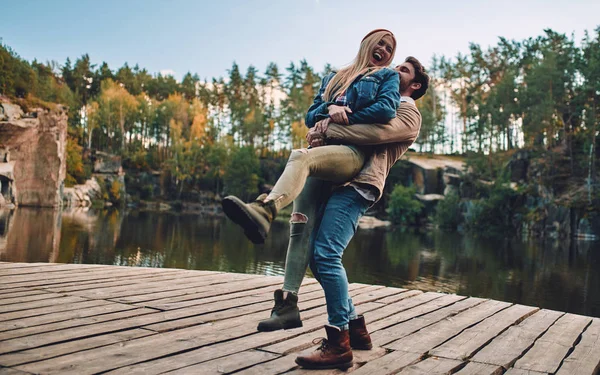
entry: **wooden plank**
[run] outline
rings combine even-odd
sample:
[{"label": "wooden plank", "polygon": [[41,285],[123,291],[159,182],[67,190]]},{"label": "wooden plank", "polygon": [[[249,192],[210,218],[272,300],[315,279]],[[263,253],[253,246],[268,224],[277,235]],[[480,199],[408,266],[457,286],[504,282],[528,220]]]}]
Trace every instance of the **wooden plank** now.
[{"label": "wooden plank", "polygon": [[429,352],[431,355],[453,359],[462,360],[469,358],[482,347],[510,326],[520,323],[521,321],[539,310],[538,308],[520,305],[514,305],[486,319],[480,323],[466,330],[457,336],[445,343]]},{"label": "wooden plank", "polygon": [[111,280],[118,276],[125,274],[131,274],[131,271],[126,269],[108,269],[104,270],[96,270],[85,272],[59,277],[55,276],[46,278],[38,278],[31,280],[7,284],[2,285],[2,288],[10,288],[35,287],[47,290],[53,292],[58,292],[54,289],[58,286],[73,283],[77,283],[96,282],[102,280]]},{"label": "wooden plank", "polygon": [[[292,330],[271,332],[257,334],[256,329],[257,319],[264,318],[263,313],[250,315],[218,322],[211,325],[202,325],[181,330],[165,332],[154,336],[131,341],[124,347],[116,345],[90,350],[80,354],[75,354],[61,357],[61,361],[44,361],[17,367],[21,370],[35,372],[58,372],[62,374],[77,374],[81,372],[101,372],[119,368],[113,373],[136,374],[134,373],[155,374],[198,363],[271,343],[312,330],[321,328],[325,322],[326,307],[322,307],[311,310],[316,315],[312,318],[304,320],[304,327]],[[381,304],[372,304],[374,309]]]},{"label": "wooden plank", "polygon": [[280,374],[288,371],[298,367],[298,366],[295,362],[297,355],[293,354],[291,355],[287,355],[268,362],[264,362],[253,366],[236,373],[236,375],[257,375],[276,374]]},{"label": "wooden plank", "polygon": [[[179,279],[179,275],[178,272],[158,272],[148,271],[143,273],[135,272],[121,274],[117,279],[113,278],[105,279],[95,279],[70,282],[39,287],[50,292],[61,293],[69,293],[82,290],[92,290],[118,286],[123,286],[127,285],[132,286],[146,283],[151,280],[155,282],[160,281],[166,281]],[[213,276],[209,274],[201,274],[200,276]]]},{"label": "wooden plank", "polygon": [[47,291],[35,289],[21,288],[14,288],[16,289],[11,289],[7,291],[2,290],[1,292],[0,290],[0,298],[10,298],[26,296],[41,294],[45,294],[48,292]]},{"label": "wooden plank", "polygon": [[580,341],[575,347],[573,351],[564,361],[556,374],[559,375],[597,374],[600,370],[600,319],[594,317],[591,323],[583,333]]},{"label": "wooden plank", "polygon": [[[122,312],[103,315],[91,318],[84,318],[72,321],[55,323],[50,325],[40,326],[17,330],[7,331],[0,334],[0,340],[4,341],[0,348],[0,354],[9,353],[15,351],[29,349],[54,343],[124,330],[138,327],[137,322],[133,319],[122,319],[126,317],[156,313],[154,310],[139,308],[138,309]],[[55,328],[57,330],[51,331],[43,331],[49,329]],[[158,319],[160,314],[152,314]],[[22,336],[27,336],[27,339],[23,339]]]},{"label": "wooden plank", "polygon": [[[132,289],[130,285],[116,286],[115,287],[87,290],[82,290],[71,292],[69,294],[83,297],[91,299],[113,299],[131,296],[148,294],[165,290],[187,289],[191,290],[196,287],[200,287],[204,286],[210,289],[212,285],[236,281],[253,279],[257,275],[233,274],[228,274],[224,273],[211,276],[195,276],[192,274],[177,275],[178,277],[168,281],[151,279],[144,283],[138,285]],[[216,288],[212,287],[213,291]]]},{"label": "wooden plank", "polygon": [[473,356],[472,361],[502,366],[508,368],[526,351],[533,345],[535,340],[540,336],[557,320],[564,314],[562,313],[543,309],[530,316],[517,325],[510,327]]},{"label": "wooden plank", "polygon": [[29,267],[22,267],[7,269],[0,269],[0,277],[8,276],[23,275],[28,275],[38,273],[47,273],[62,272],[72,270],[87,270],[116,267],[115,266],[103,265],[81,264],[56,264],[50,265],[47,264],[39,266],[34,265]]},{"label": "wooden plank", "polygon": [[0,314],[0,322],[23,318],[48,314],[53,313],[82,309],[109,304],[110,302],[99,300],[89,301],[87,300],[77,299],[76,302],[68,303],[29,310],[24,310],[8,313]]},{"label": "wooden plank", "polygon": [[582,333],[591,322],[591,318],[573,314],[565,314],[556,321],[535,343],[529,351],[515,363],[513,367],[526,370],[531,370],[541,372],[554,373],[559,367],[562,361],[572,349]]},{"label": "wooden plank", "polygon": [[[278,277],[265,277],[256,279],[246,279],[231,281],[224,279],[219,282],[228,284],[219,287],[215,287],[216,282],[209,284],[202,284],[192,285],[188,288],[184,288],[180,287],[179,290],[173,289],[169,292],[140,293],[135,295],[120,297],[112,297],[111,300],[126,303],[133,303],[162,310],[169,310],[193,306],[197,304],[203,304],[202,299],[213,296],[223,295],[250,290],[254,290],[261,287],[270,286],[281,287],[282,279]],[[179,302],[171,302],[176,298]]]},{"label": "wooden plank", "polygon": [[500,366],[494,365],[490,365],[481,363],[469,362],[468,364],[457,372],[454,374],[461,375],[500,375],[504,373],[504,368]]},{"label": "wooden plank", "polygon": [[85,299],[80,297],[72,296],[67,296],[63,297],[59,297],[52,299],[48,299],[37,301],[28,302],[11,304],[12,305],[0,305],[0,314],[25,310],[35,309],[57,305],[79,302],[88,301]]},{"label": "wooden plank", "polygon": [[465,364],[461,361],[456,360],[434,357],[431,357],[412,365],[406,367],[398,374],[409,375],[420,375],[443,374],[449,374],[455,371]]},{"label": "wooden plank", "polygon": [[53,293],[45,293],[41,294],[37,294],[24,296],[20,296],[5,298],[0,299],[0,306],[18,303],[22,303],[35,301],[53,298],[60,297],[60,295]]},{"label": "wooden plank", "polygon": [[17,329],[32,327],[47,324],[55,323],[63,321],[106,314],[116,312],[135,309],[137,308],[136,306],[114,303],[107,303],[102,305],[84,309],[80,309],[64,312],[60,312],[8,321],[0,322],[0,332]]},{"label": "wooden plank", "polygon": [[512,368],[503,374],[508,375],[549,375],[548,373],[544,373],[530,370],[518,369]]},{"label": "wooden plank", "polygon": [[94,277],[99,278],[106,278],[110,277],[109,273],[112,275],[118,275],[124,272],[131,271],[126,268],[95,267],[88,269],[83,269],[77,268],[67,269],[55,272],[44,272],[22,275],[16,275],[0,276],[0,285],[3,287],[12,287],[15,285],[28,282],[41,281],[45,283],[54,282],[60,280],[79,277],[84,278]]},{"label": "wooden plank", "polygon": [[492,300],[488,300],[440,321],[425,327],[416,332],[384,346],[389,349],[425,354],[430,350],[457,335],[465,329],[498,312],[510,306],[510,303]]},{"label": "wooden plank", "polygon": [[279,357],[280,356],[270,353],[253,350],[249,350],[219,358],[198,364],[186,367],[173,371],[169,372],[169,374],[177,375],[188,374],[224,374],[234,372],[251,366],[257,364],[269,361]]},{"label": "wooden plank", "polygon": [[7,366],[13,366],[48,359],[104,346],[117,343],[124,344],[130,340],[155,334],[154,332],[142,329],[132,329],[124,331],[106,334],[47,346],[0,355],[0,365]]},{"label": "wooden plank", "polygon": [[[273,303],[271,299],[257,305],[252,305],[248,299],[244,300],[244,298],[252,298],[258,302],[265,300],[254,296],[249,296],[196,306],[192,308],[166,311],[164,314],[165,317],[173,318],[172,321],[161,322],[156,324],[144,326],[145,328],[161,332],[170,330],[179,329],[215,320],[222,319],[226,317],[241,316],[251,313],[257,313],[255,320],[256,325],[261,320],[266,319],[270,314],[263,313],[268,311],[273,307]],[[318,298],[310,300],[306,300],[299,304],[299,308],[303,311],[307,309],[325,305],[325,300],[321,291],[317,291]],[[361,286],[354,286],[350,285],[349,289],[351,296],[357,295],[361,292],[370,290]],[[176,316],[182,318],[184,314],[188,318],[174,320]],[[225,307],[230,307],[225,312],[219,313],[220,310],[224,310]],[[247,305],[239,306],[243,302],[249,303]],[[302,315],[306,318],[306,313]],[[353,288],[360,288],[355,290]],[[210,315],[206,314],[213,313]]]},{"label": "wooden plank", "polygon": [[14,369],[8,368],[0,368],[0,375],[22,375],[31,374]]},{"label": "wooden plank", "polygon": [[[458,300],[458,296],[448,295],[432,301],[432,302],[421,305],[393,316],[394,321],[401,321],[398,324],[374,331],[371,335],[374,345],[378,346],[382,346],[396,340],[408,335],[427,326],[435,323],[444,318],[458,313],[483,302],[485,300],[473,298]],[[446,307],[438,308],[445,305]]]},{"label": "wooden plank", "polygon": [[404,368],[420,361],[422,357],[418,354],[399,351],[394,351],[367,363],[351,373],[358,375],[381,375],[394,374]]}]

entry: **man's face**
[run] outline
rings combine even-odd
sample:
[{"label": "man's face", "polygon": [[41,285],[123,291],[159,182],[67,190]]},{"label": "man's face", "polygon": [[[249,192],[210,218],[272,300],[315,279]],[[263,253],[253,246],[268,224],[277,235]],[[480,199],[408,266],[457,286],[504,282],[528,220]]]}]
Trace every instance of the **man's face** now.
[{"label": "man's face", "polygon": [[404,92],[408,89],[415,77],[415,73],[413,65],[408,62],[405,62],[401,64],[396,66],[395,69],[398,73],[400,77],[400,93]]}]

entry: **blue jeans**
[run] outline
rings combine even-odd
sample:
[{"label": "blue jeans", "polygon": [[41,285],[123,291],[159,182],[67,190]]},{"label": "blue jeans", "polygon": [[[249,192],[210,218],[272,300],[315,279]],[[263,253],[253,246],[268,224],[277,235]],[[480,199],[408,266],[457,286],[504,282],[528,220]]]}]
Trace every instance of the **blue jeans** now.
[{"label": "blue jeans", "polygon": [[348,329],[349,320],[356,318],[356,313],[348,292],[348,282],[346,273],[342,263],[342,254],[355,233],[360,218],[366,211],[371,203],[363,197],[352,187],[347,186],[334,191],[317,216],[317,221],[311,236],[311,245],[312,255],[310,261],[311,270],[323,288],[326,299],[329,324],[343,329]]}]

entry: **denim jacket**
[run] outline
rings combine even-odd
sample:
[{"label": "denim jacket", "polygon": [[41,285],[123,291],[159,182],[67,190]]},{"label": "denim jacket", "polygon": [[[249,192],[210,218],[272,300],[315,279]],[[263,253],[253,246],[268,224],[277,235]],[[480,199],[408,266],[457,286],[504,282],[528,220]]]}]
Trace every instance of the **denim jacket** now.
[{"label": "denim jacket", "polygon": [[[365,123],[386,123],[396,116],[396,110],[400,102],[399,83],[399,76],[397,72],[388,68],[384,68],[370,75],[358,77],[350,86],[346,92],[346,97],[349,108],[354,112],[347,115],[350,124]],[[328,117],[328,106],[334,103],[324,101],[323,95],[327,86],[331,79],[336,73],[332,72],[323,78],[319,91],[315,97],[313,103],[309,109],[305,121],[306,125],[310,128],[314,126],[317,122]]]}]

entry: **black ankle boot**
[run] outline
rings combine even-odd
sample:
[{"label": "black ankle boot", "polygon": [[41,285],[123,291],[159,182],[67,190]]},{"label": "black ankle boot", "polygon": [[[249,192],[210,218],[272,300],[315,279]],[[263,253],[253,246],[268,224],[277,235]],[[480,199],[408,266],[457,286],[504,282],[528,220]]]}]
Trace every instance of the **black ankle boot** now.
[{"label": "black ankle boot", "polygon": [[275,305],[271,312],[271,317],[258,323],[257,330],[262,332],[301,327],[302,323],[297,305],[298,297],[289,291],[286,299],[283,299],[283,291],[279,289],[274,292]]}]

